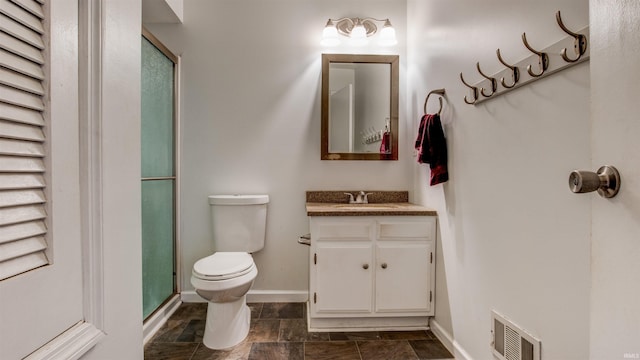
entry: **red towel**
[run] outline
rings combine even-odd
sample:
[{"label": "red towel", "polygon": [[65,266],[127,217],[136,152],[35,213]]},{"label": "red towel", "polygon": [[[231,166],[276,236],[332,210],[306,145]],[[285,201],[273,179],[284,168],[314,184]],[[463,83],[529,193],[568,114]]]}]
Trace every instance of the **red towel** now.
[{"label": "red towel", "polygon": [[416,150],[418,150],[418,163],[429,163],[430,171],[430,184],[431,186],[448,181],[447,154],[447,149],[446,142],[439,114],[427,114],[422,117],[415,145]]},{"label": "red towel", "polygon": [[382,154],[390,154],[391,152],[390,136],[390,132],[386,131],[382,134],[381,145],[379,151]]}]

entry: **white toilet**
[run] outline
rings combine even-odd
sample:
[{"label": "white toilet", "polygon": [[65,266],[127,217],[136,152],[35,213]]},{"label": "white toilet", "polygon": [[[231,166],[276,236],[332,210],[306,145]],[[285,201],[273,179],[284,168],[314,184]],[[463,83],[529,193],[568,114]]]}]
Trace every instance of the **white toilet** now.
[{"label": "white toilet", "polygon": [[248,333],[250,325],[250,310],[246,304],[246,295],[258,273],[256,266],[250,253],[261,250],[264,246],[268,195],[213,195],[209,197],[213,234],[213,241],[215,253],[199,260],[193,266],[191,282],[200,296],[208,301],[208,307],[203,344],[212,349],[224,349],[235,345],[244,340]]}]

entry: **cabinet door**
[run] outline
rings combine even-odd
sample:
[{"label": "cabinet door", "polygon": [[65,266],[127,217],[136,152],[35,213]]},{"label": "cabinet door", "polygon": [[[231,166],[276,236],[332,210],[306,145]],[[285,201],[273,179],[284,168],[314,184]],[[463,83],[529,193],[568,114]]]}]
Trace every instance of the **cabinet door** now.
[{"label": "cabinet door", "polygon": [[376,312],[427,312],[431,310],[432,268],[432,261],[433,242],[429,241],[378,241],[376,248],[376,267],[375,274],[376,278],[375,287]]},{"label": "cabinet door", "polygon": [[326,313],[370,313],[372,309],[372,286],[373,282],[372,275],[373,270],[372,259],[372,244],[368,241],[360,242],[319,242],[316,247],[314,264],[315,282],[315,288],[312,301],[312,311],[319,315]]}]

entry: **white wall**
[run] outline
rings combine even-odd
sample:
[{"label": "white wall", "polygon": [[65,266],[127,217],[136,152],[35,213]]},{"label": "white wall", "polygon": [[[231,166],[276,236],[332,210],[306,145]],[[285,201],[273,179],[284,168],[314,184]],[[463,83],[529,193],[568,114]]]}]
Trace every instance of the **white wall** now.
[{"label": "white wall", "polygon": [[183,16],[184,0],[141,0],[142,12],[142,21],[145,23],[181,23],[183,20]]},{"label": "white wall", "polygon": [[[404,49],[406,4],[404,0],[260,1],[227,1],[191,0],[184,3],[184,25],[149,25],[149,29],[175,53],[182,55],[182,173],[181,198],[182,290],[191,290],[190,278],[193,262],[212,252],[207,195],[217,193],[268,193],[270,197],[265,250],[253,255],[260,272],[252,289],[306,293],[308,286],[308,247],[297,244],[297,237],[309,231],[304,207],[306,190],[339,189],[409,190],[413,185],[409,138],[405,108],[400,108],[400,160],[392,162],[372,161],[320,161],[320,132],[321,32],[328,18],[350,16],[390,18],[397,31],[400,44],[384,52],[399,54],[401,61],[401,84],[405,84],[406,59]],[[381,52],[374,48],[353,49],[344,47],[333,51],[366,53]],[[401,86],[400,104],[406,103],[406,93]]]},{"label": "white wall", "polygon": [[[388,90],[391,86],[390,80],[391,66],[389,65],[371,64],[367,66],[359,67],[356,73],[356,127],[355,125],[356,147],[357,151],[362,152],[379,152],[381,144],[381,140],[368,144],[362,144],[362,133],[368,136],[372,134],[371,128],[376,132],[384,131],[386,125],[391,113]],[[357,91],[362,89],[367,89],[367,91]],[[382,71],[381,67],[387,71]]]},{"label": "white wall", "polygon": [[[462,99],[468,92],[459,79],[460,71],[471,84],[482,79],[475,68],[477,61],[488,74],[503,69],[494,54],[499,47],[506,61],[516,62],[530,55],[519,38],[524,31],[533,47],[545,47],[565,36],[555,21],[555,11],[560,10],[569,29],[578,29],[588,24],[588,0],[577,0],[516,2],[505,0],[482,1],[410,0],[408,4],[409,112],[416,128],[427,91],[442,87],[446,89],[449,116],[445,128],[448,143],[450,182],[429,188],[427,167],[415,165],[415,200],[439,210],[442,258],[438,258],[436,305],[436,325],[450,335],[459,358],[490,359],[490,310],[495,309],[543,340],[543,359],[556,360],[585,359],[589,357],[590,195],[580,196],[570,193],[567,183],[569,172],[575,168],[590,169],[589,64],[584,63],[476,106],[466,105]],[[437,99],[431,96],[429,112],[437,111]]]},{"label": "white wall", "polygon": [[355,113],[354,109],[355,75],[354,69],[335,68],[330,71],[329,82],[329,101],[331,105],[329,109],[329,152],[346,152],[353,151],[353,149],[358,142],[354,143]]},{"label": "white wall", "polygon": [[590,358],[594,360],[640,358],[640,308],[638,300],[640,296],[640,243],[638,235],[640,231],[640,167],[638,163],[640,124],[637,117],[640,107],[637,99],[640,92],[640,73],[637,66],[640,61],[640,38],[638,34],[638,19],[640,15],[640,4],[635,1],[614,2],[598,0],[592,0],[590,4],[592,47],[591,75],[592,81],[591,96],[592,140],[593,154],[591,168],[594,170],[605,164],[614,165],[620,171],[622,179],[620,193],[614,198],[608,200],[593,195],[591,321]]}]

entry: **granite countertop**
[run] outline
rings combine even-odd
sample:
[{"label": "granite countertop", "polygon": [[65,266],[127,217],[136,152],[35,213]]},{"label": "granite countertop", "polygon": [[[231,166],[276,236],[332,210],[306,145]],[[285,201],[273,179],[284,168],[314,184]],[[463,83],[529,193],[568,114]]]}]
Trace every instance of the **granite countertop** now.
[{"label": "granite countertop", "polygon": [[306,210],[308,216],[438,216],[435,210],[419,205],[413,204],[408,202],[408,191],[364,191],[369,193],[369,204],[351,204],[347,202],[348,197],[344,193],[346,192],[356,194],[360,191],[308,191],[306,198]]},{"label": "granite countertop", "polygon": [[407,202],[403,203],[389,203],[359,204],[337,203],[306,203],[307,216],[408,216],[436,216],[437,212],[435,210]]}]

